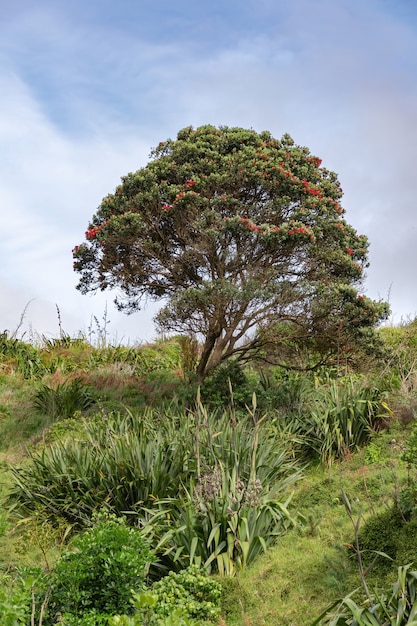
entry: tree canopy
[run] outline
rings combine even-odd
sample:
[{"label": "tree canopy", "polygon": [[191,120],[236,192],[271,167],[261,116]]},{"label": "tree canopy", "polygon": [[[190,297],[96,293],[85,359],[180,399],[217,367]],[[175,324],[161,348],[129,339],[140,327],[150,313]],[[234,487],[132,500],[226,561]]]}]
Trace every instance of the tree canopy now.
[{"label": "tree canopy", "polygon": [[238,128],[204,126],[197,128],[187,127],[179,132],[176,139],[163,141],[152,151],[149,163],[137,171],[124,176],[115,191],[103,199],[86,232],[86,241],[73,249],[74,268],[80,275],[78,288],[83,294],[94,290],[118,289],[116,304],[122,310],[133,313],[145,299],[162,300],[163,305],[155,320],[160,330],[199,337],[202,346],[197,371],[199,380],[226,358],[261,357],[266,347],[274,343],[274,335],[289,329],[294,337],[314,340],[317,349],[340,346],[341,328],[345,344],[351,335],[357,338],[364,331],[369,333],[388,312],[386,303],[373,301],[359,292],[367,262],[368,240],[345,221],[341,188],[336,174],[323,167],[320,159],[310,153],[308,148],[296,145],[288,134],[277,140],[269,133]]}]

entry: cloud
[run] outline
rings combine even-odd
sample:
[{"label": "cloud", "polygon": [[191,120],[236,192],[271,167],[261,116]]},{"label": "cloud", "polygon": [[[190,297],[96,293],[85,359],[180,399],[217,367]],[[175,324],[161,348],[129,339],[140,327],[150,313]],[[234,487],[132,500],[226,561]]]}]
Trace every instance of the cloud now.
[{"label": "cloud", "polygon": [[277,137],[287,132],[323,159],[325,166],[338,172],[344,190],[348,221],[371,239],[371,264],[366,285],[370,296],[386,298],[389,291],[396,316],[416,314],[417,298],[412,289],[416,259],[414,215],[414,168],[417,161],[417,88],[415,23],[388,12],[389,3],[322,0],[314,3],[304,0],[286,3],[264,0],[196,5],[189,2],[171,3],[113,3],[49,2],[45,0],[24,10],[9,2],[0,45],[1,70],[0,131],[1,292],[0,329],[14,326],[26,302],[35,297],[28,310],[43,332],[56,327],[56,303],[60,308],[65,327],[86,332],[95,316],[100,321],[107,303],[113,330],[125,338],[152,337],[154,307],[129,318],[113,311],[111,293],[84,298],[76,290],[70,249],[81,242],[89,222],[102,197],[114,189],[122,175],[146,164],[151,147],[185,126],[210,123],[268,129]]},{"label": "cloud", "polygon": [[[146,162],[149,147],[137,138],[113,132],[107,137],[99,135],[83,140],[66,136],[44,116],[26,85],[13,75],[3,75],[0,79],[0,89],[9,95],[8,99],[0,101],[0,143],[2,147],[0,159],[0,209],[2,217],[2,229],[0,239],[2,267],[1,278],[2,307],[0,315],[0,328],[14,328],[26,303],[33,299],[35,303],[28,308],[27,321],[36,320],[36,328],[42,333],[47,332],[50,322],[56,327],[56,303],[73,331],[84,330],[93,315],[100,319],[107,303],[111,306],[112,296],[84,298],[75,290],[76,278],[72,270],[72,247],[83,240],[86,227],[102,197],[115,187],[123,173]],[[151,323],[146,319],[134,329],[132,321],[115,312],[111,317],[119,321],[119,334],[133,338],[148,337],[153,333]]]}]

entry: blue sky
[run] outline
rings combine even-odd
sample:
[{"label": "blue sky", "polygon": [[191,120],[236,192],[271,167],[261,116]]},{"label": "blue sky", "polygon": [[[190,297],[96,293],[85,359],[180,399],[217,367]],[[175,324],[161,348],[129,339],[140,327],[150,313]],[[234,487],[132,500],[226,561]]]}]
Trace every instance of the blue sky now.
[{"label": "blue sky", "polygon": [[211,123],[268,130],[278,137],[286,132],[322,159],[325,166],[337,172],[343,188],[347,220],[370,238],[370,265],[364,289],[370,296],[390,300],[394,323],[417,316],[416,266],[417,62],[417,3],[413,0],[216,0],[201,2],[161,0],[1,0],[0,19],[0,329],[16,330],[26,305],[27,311],[20,331],[27,338],[38,335],[58,336],[59,330],[57,311],[59,307],[62,329],[71,334],[97,329],[107,307],[108,333],[115,342],[153,339],[154,305],[129,317],[114,311],[112,293],[82,296],[75,290],[77,279],[72,270],[71,249],[83,240],[86,228],[102,197],[113,190],[122,175],[146,165],[150,149],[185,126]]}]

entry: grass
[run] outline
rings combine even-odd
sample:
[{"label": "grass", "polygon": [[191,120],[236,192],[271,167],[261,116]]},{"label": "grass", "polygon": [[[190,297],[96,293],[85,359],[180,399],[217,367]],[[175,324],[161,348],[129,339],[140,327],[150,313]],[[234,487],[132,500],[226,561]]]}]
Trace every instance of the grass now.
[{"label": "grass", "polygon": [[[353,542],[353,529],[340,497],[343,488],[354,502],[357,514],[362,507],[364,522],[374,512],[387,506],[395,495],[398,480],[405,480],[405,468],[399,459],[397,451],[391,443],[392,433],[384,432],[375,438],[380,450],[380,461],[369,464],[366,448],[348,459],[329,468],[310,466],[303,479],[295,488],[294,500],[305,518],[306,522],[279,539],[278,544],[226,584],[222,616],[225,626],[308,626],[332,601],[342,597],[360,584],[358,571],[353,552],[345,546]],[[58,553],[64,530],[55,530],[45,524],[39,528],[35,525],[20,528],[0,538],[1,563],[7,567],[19,563],[28,565],[43,559],[46,543],[51,547],[46,557],[52,562]]]},{"label": "grass", "polygon": [[[406,468],[400,457],[406,432],[395,421],[389,429],[373,435],[369,443],[359,451],[349,449],[328,467],[311,462],[305,471],[303,479],[292,486],[294,493],[292,504],[303,516],[304,522],[280,538],[275,546],[232,579],[225,581],[221,625],[226,626],[309,626],[331,602],[345,595],[360,584],[355,556],[349,545],[353,543],[354,531],[341,498],[342,490],[346,492],[354,507],[356,516],[362,510],[363,522],[392,504],[406,478]],[[137,356],[132,349],[94,352],[80,342],[71,358],[71,346],[48,346],[48,364],[58,368],[32,380],[16,370],[4,368],[0,377],[0,502],[8,491],[9,476],[6,464],[25,466],[26,450],[40,451],[46,442],[72,440],[80,437],[80,422],[77,417],[68,419],[52,418],[33,410],[33,400],[40,385],[62,385],[68,377],[80,377],[84,383],[95,388],[102,413],[130,408],[136,410],[154,401],[159,392],[167,400],[182,384],[177,372],[179,361],[178,352],[170,347],[169,361],[171,369],[165,367],[161,345],[143,352],[150,361]],[[65,541],[66,527],[52,524],[36,512],[29,521],[17,524],[2,507],[0,511],[0,572],[13,571],[16,567],[44,564],[53,565]],[[376,571],[369,574],[369,584],[372,588],[394,578],[394,572],[389,571],[384,580]],[[205,423],[201,423],[201,433],[205,433]],[[145,377],[140,374],[148,367]]]},{"label": "grass", "polygon": [[[320,466],[312,467],[306,472],[304,479],[295,489],[295,504],[299,506],[306,519],[305,525],[291,531],[279,540],[278,544],[252,566],[241,572],[225,600],[224,618],[227,626],[309,626],[334,601],[343,597],[361,584],[354,552],[349,546],[353,543],[354,531],[340,497],[342,489],[347,491],[354,503],[356,515],[362,509],[363,523],[375,512],[383,509],[392,503],[398,488],[398,481],[405,481],[405,466],[399,459],[397,450],[391,443],[392,433],[384,432],[376,437],[383,458],[377,463],[367,463],[367,448],[344,461],[326,469]],[[371,572],[369,576],[370,585],[381,587],[382,579]],[[394,568],[387,575],[386,584],[393,582],[396,572]]]}]

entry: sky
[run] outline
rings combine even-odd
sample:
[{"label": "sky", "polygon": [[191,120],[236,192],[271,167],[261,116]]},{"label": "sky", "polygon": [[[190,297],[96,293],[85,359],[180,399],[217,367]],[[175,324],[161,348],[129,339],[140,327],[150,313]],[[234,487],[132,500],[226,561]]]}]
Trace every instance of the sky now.
[{"label": "sky", "polygon": [[370,239],[370,262],[363,291],[374,299],[388,300],[392,311],[390,323],[396,324],[417,317],[416,265],[417,105],[417,2],[412,0],[118,0],[0,0],[0,329],[27,340],[81,334],[94,341],[105,334],[112,343],[138,344],[157,337],[152,320],[159,306],[153,304],[130,316],[116,311],[112,291],[85,296],[76,291],[77,277],[72,268],[72,248],[83,241],[88,224],[104,196],[113,191],[124,175],[147,165],[151,149],[186,126],[221,125],[267,130],[279,139],[285,132],[322,159],[325,167],[338,173],[343,190],[347,221]]}]

